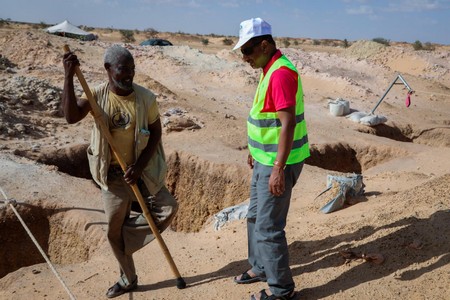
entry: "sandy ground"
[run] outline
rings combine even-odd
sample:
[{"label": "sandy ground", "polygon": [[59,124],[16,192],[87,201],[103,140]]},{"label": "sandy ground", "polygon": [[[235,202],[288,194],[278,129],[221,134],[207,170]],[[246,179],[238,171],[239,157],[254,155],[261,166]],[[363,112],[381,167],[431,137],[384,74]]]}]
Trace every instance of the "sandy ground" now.
[{"label": "sandy ground", "polygon": [[[414,51],[411,45],[397,43],[387,47],[361,40],[348,48],[313,45],[306,40],[296,46],[281,49],[294,63],[301,73],[305,94],[305,108],[312,154],[295,188],[286,229],[292,269],[299,299],[450,299],[450,46],[438,46],[435,51]],[[105,299],[106,289],[116,281],[118,268],[105,238],[105,223],[99,190],[88,177],[84,153],[93,119],[87,119],[76,125],[67,125],[55,107],[58,103],[63,81],[62,46],[66,44],[79,55],[86,80],[93,86],[103,81],[102,54],[111,42],[120,42],[120,38],[106,31],[100,33],[100,41],[84,42],[48,35],[32,28],[0,28],[0,53],[3,57],[0,72],[0,187],[8,197],[18,201],[16,208],[54,265],[64,284],[54,274],[27,234],[10,206],[0,202],[0,299],[70,299],[65,287],[78,299]],[[245,220],[232,221],[217,231],[213,229],[213,215],[222,209],[247,200],[250,171],[244,166],[247,154],[245,123],[260,72],[253,70],[218,37],[209,37],[209,45],[202,45],[200,37],[175,34],[159,34],[175,43],[173,47],[144,47],[127,44],[137,63],[136,82],[156,91],[165,131],[163,138],[169,162],[168,186],[180,203],[180,212],[172,226],[163,236],[177,267],[187,284],[187,289],[177,289],[173,273],[158,244],[154,242],[135,254],[139,280],[138,290],[117,299],[248,299],[251,294],[265,288],[265,284],[235,285],[232,278],[247,269]],[[363,174],[365,193],[343,209],[329,214],[320,213],[320,209],[330,197],[328,193],[316,198],[325,188],[328,174],[344,175],[353,172]],[[352,111],[370,112],[399,72],[415,91],[410,108],[405,107],[406,90],[402,84],[393,87],[375,112],[389,119],[384,125],[370,127],[330,114],[327,101],[342,98],[348,100]],[[383,261],[363,259],[362,255],[382,257]]]}]

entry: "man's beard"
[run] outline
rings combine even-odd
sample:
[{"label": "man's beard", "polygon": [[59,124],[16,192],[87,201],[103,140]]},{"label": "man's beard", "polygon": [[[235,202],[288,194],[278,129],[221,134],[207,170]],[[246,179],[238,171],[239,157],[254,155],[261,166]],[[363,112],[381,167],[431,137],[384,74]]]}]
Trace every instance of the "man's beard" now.
[{"label": "man's beard", "polygon": [[112,79],[112,80],[115,86],[124,91],[132,91],[133,87],[132,85],[132,81],[128,82],[124,82],[118,81],[113,78]]}]

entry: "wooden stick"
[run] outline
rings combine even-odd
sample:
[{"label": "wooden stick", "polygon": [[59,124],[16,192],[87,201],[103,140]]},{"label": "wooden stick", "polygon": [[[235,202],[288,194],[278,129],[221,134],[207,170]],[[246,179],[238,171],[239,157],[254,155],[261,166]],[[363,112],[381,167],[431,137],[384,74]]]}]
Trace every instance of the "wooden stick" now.
[{"label": "wooden stick", "polygon": [[[91,111],[95,121],[100,128],[101,132],[106,138],[112,150],[124,173],[127,169],[127,166],[124,160],[118,152],[110,132],[102,118],[103,113],[95,100],[85,79],[78,65],[76,67],[75,72],[82,87],[89,101],[91,107]],[[146,205],[142,195],[136,184],[132,184],[131,187],[136,197],[153,234],[158,242],[177,280],[177,288],[182,289],[186,287],[186,284],[180,274],[166,245]],[[66,53],[71,51],[68,45],[64,45],[64,50]]]}]

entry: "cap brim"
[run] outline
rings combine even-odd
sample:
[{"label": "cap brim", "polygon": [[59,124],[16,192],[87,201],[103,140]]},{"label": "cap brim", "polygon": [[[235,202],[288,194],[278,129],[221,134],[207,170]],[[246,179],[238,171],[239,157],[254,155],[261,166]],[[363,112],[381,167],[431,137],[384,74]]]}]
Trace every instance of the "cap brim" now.
[{"label": "cap brim", "polygon": [[249,38],[239,39],[238,43],[234,46],[233,51],[238,49],[242,47],[245,43],[249,41],[252,37],[247,37]]}]

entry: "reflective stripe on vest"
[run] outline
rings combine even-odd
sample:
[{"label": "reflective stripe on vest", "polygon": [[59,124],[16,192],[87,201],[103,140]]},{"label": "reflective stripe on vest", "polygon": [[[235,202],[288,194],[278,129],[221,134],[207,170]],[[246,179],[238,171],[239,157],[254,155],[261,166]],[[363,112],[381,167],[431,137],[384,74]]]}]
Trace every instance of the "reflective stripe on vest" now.
[{"label": "reflective stripe on vest", "polygon": [[[276,70],[282,67],[286,67],[298,73],[294,65],[283,55],[276,60],[270,68],[265,76],[261,74],[260,82],[257,89],[252,108],[247,121],[248,133],[248,146],[251,154],[254,159],[264,165],[272,166],[277,154],[278,149],[279,137],[281,130],[281,123],[276,112],[262,112],[271,75]],[[306,126],[304,118],[304,110],[302,86],[300,77],[298,75],[298,87],[296,97],[296,124],[292,148],[287,160],[285,164],[293,164],[303,162],[310,154]]]}]

